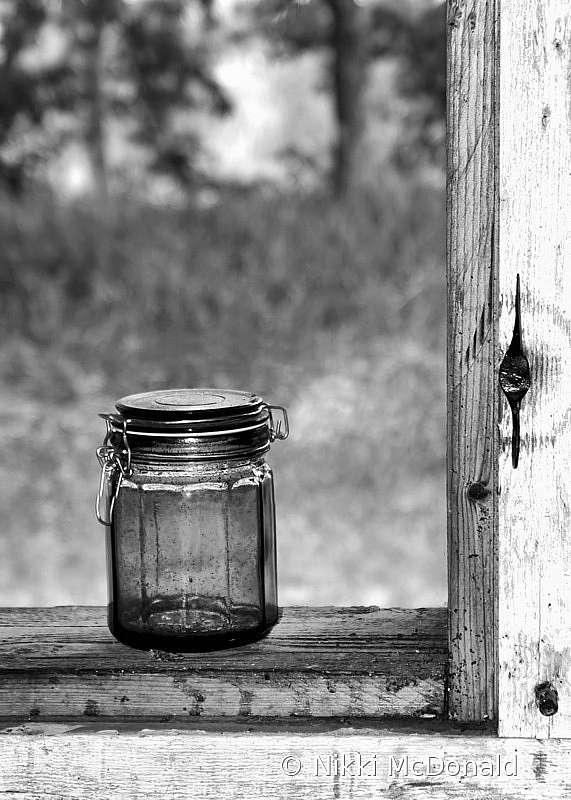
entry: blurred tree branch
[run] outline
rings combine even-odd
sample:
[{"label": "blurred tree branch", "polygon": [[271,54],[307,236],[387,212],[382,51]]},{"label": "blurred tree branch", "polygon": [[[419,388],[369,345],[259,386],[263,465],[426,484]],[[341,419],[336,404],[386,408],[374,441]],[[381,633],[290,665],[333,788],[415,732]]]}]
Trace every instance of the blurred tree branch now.
[{"label": "blurred tree branch", "polygon": [[[210,72],[208,48],[190,43],[183,18],[190,5],[182,0],[141,0],[136,5],[123,0],[62,0],[52,3],[47,0],[0,0],[0,177],[14,191],[20,190],[26,172],[39,155],[17,146],[18,131],[23,123],[46,134],[46,117],[53,111],[67,112],[72,115],[89,155],[97,194],[104,202],[109,193],[106,134],[111,118],[128,118],[134,125],[133,137],[152,154],[152,168],[170,174],[187,188],[192,182],[192,163],[198,144],[191,134],[182,134],[174,124],[177,114],[191,108],[206,107],[216,114],[229,113],[230,101]],[[42,36],[48,28],[56,32],[63,44],[55,61],[44,57]],[[202,10],[206,27],[214,25],[213,0],[193,0],[195,6]]]}]

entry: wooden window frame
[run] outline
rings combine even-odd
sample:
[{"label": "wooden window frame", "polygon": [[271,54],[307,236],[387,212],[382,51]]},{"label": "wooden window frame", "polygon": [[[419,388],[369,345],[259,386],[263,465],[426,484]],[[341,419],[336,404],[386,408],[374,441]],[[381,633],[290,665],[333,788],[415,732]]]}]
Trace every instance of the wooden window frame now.
[{"label": "wooden window frame", "polygon": [[[390,796],[479,797],[481,792],[507,798],[566,797],[565,777],[571,749],[571,634],[569,628],[571,538],[566,538],[571,502],[571,228],[571,88],[568,63],[571,50],[571,6],[564,0],[448,0],[448,463],[447,487],[449,602],[447,609],[285,609],[280,623],[264,641],[224,653],[173,656],[129,650],[110,638],[103,609],[5,609],[0,612],[0,791],[38,797],[49,780],[51,795],[64,797],[257,795],[313,797],[377,796],[380,788]],[[517,470],[512,465],[511,418],[498,381],[498,369],[513,336],[517,275],[521,285],[522,345],[530,366],[531,387],[521,407],[521,452]]]}]

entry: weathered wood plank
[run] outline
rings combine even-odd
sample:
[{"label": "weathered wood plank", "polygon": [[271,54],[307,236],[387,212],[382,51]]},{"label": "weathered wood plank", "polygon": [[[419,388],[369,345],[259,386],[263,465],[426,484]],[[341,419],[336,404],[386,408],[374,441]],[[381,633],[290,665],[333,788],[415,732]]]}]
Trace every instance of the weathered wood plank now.
[{"label": "weathered wood plank", "polygon": [[[571,5],[568,0],[502,0],[500,59],[499,224],[499,341],[502,354],[507,349],[513,330],[516,275],[521,275],[521,315],[523,346],[531,367],[531,388],[523,400],[521,412],[521,453],[517,471],[511,465],[511,419],[506,402],[502,403],[499,473],[499,727],[501,735],[542,736],[571,736],[571,439],[571,84],[570,79],[571,33]],[[559,693],[559,712],[550,718],[540,715],[534,697],[534,686],[550,680]]]},{"label": "weathered wood plank", "polygon": [[448,489],[448,555],[450,671],[449,711],[453,718],[478,721],[496,716],[496,582],[497,566],[496,543],[496,487],[495,419],[497,391],[496,356],[496,286],[493,265],[497,245],[494,230],[496,195],[496,41],[498,6],[497,0],[448,0],[448,139],[447,148],[448,372]]},{"label": "weathered wood plank", "polygon": [[245,798],[260,797],[324,799],[377,797],[444,800],[448,798],[508,800],[568,799],[571,785],[571,742],[564,740],[501,739],[442,730],[426,730],[419,722],[415,728],[391,728],[319,727],[308,722],[306,729],[283,724],[280,728],[252,724],[245,730],[205,725],[201,722],[178,729],[100,728],[32,725],[0,733],[0,791],[3,797],[30,800],[38,798],[135,798],[139,800],[155,798]]},{"label": "weathered wood plank", "polygon": [[0,717],[5,719],[88,718],[188,719],[203,717],[373,716],[386,717],[434,715],[442,714],[447,653],[445,609],[385,610],[370,608],[285,608],[281,621],[265,640],[239,648],[202,654],[171,654],[133,650],[115,641],[107,629],[104,608],[0,609]]}]

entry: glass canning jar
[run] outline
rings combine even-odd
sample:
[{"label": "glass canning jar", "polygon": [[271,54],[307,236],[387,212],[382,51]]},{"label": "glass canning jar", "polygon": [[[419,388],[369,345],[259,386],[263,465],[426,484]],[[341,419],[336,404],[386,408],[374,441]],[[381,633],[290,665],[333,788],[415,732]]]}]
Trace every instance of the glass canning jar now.
[{"label": "glass canning jar", "polygon": [[178,389],[131,395],[116,402],[117,413],[101,415],[107,422],[107,435],[97,454],[102,468],[96,516],[107,528],[108,622],[112,634],[123,643],[143,649],[154,648],[173,651],[208,650],[244,644],[264,636],[278,620],[273,472],[264,459],[272,441],[288,437],[287,415],[282,406],[271,406],[251,393],[212,389]]}]

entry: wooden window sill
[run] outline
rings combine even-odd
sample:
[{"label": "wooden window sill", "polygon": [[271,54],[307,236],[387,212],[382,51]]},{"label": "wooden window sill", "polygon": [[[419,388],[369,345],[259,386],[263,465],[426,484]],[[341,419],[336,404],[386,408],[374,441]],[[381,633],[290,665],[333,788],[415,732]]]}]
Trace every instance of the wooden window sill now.
[{"label": "wooden window sill", "polygon": [[95,607],[0,609],[0,716],[7,721],[83,720],[134,720],[179,721],[197,717],[229,719],[303,717],[435,718],[443,715],[447,653],[447,609],[307,608],[285,608],[280,622],[263,641],[233,649],[201,654],[172,654],[134,650],[115,641],[107,629],[105,608]]},{"label": "wooden window sill", "polygon": [[65,798],[255,797],[346,798],[380,796],[437,798],[490,796],[509,799],[568,796],[563,779],[571,759],[571,740],[497,739],[493,727],[462,728],[443,719],[447,657],[447,609],[288,608],[272,633],[261,642],[217,653],[174,655],[133,650],[116,642],[107,630],[105,608],[0,609],[0,792],[5,798],[51,796]]}]

